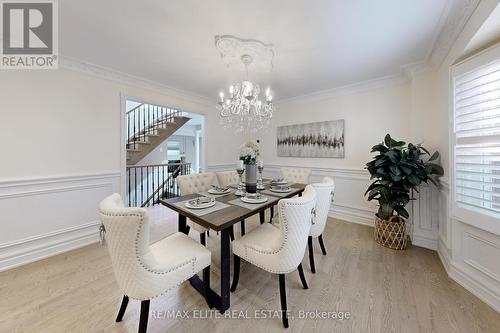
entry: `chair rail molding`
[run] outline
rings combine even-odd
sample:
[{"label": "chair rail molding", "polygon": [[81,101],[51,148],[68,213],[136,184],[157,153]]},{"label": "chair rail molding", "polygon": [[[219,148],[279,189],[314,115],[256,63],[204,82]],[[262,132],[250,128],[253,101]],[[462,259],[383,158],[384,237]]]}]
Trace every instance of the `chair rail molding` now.
[{"label": "chair rail molding", "polygon": [[0,272],[9,269],[97,242],[99,238],[99,221],[97,211],[98,203],[106,196],[112,193],[120,191],[120,181],[121,173],[117,171],[87,174],[59,175],[40,177],[21,178],[0,180],[0,209],[3,213],[2,222],[10,227],[0,235]]}]

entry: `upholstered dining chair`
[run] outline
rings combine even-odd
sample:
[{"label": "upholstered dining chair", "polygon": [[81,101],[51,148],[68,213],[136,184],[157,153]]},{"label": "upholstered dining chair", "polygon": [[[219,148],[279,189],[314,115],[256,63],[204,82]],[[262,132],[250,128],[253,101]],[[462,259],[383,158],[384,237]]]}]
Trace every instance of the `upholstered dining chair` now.
[{"label": "upholstered dining chair", "polygon": [[333,200],[335,187],[333,179],[329,177],[324,177],[321,183],[316,183],[312,184],[316,191],[317,199],[315,211],[315,217],[313,225],[311,227],[308,239],[308,243],[309,257],[311,272],[315,274],[315,268],[313,244],[313,238],[318,238],[323,255],[327,254],[322,236],[327,220],[330,207]]},{"label": "upholstered dining chair", "polygon": [[213,304],[209,298],[211,252],[201,245],[184,234],[177,232],[150,245],[148,213],[145,209],[136,207],[128,208],[124,207],[120,194],[113,194],[102,201],[99,206],[99,214],[106,231],[107,245],[116,279],[124,296],[116,319],[116,323],[122,320],[130,298],[141,301],[139,333],[146,332],[149,314],[150,300],[164,294],[187,280],[198,272],[203,270],[203,281],[205,289],[206,300],[210,308]]},{"label": "upholstered dining chair", "polygon": [[304,290],[308,288],[301,263],[307,245],[307,241],[314,215],[314,210],[316,203],[316,195],[315,190],[312,186],[308,185],[303,193],[302,197],[282,199],[278,202],[278,215],[280,222],[277,226],[267,223],[261,225],[249,232],[244,236],[232,242],[232,248],[234,256],[234,271],[231,292],[235,291],[239,282],[240,258],[268,272],[279,275],[280,294],[283,326],[287,329],[288,325],[285,279],[286,274],[298,269]]},{"label": "upholstered dining chair", "polygon": [[232,171],[226,171],[216,172],[217,179],[220,187],[226,187],[239,184],[240,179],[238,173],[234,170],[230,170]]},{"label": "upholstered dining chair", "polygon": [[[284,180],[288,182],[290,184],[297,183],[308,184],[311,171],[310,169],[302,168],[298,168],[282,167],[281,170],[281,174]],[[271,215],[270,222],[272,222],[274,215],[275,217],[274,207],[271,207]]]},{"label": "upholstered dining chair", "polygon": [[311,173],[311,169],[301,168],[294,168],[283,167],[281,170],[282,175],[285,181],[289,183],[297,183],[308,184],[309,182],[309,177]]},{"label": "upholstered dining chair", "polygon": [[[208,173],[203,173],[183,175],[177,177],[177,183],[179,187],[182,196],[187,195],[208,191],[214,185],[215,179],[215,174],[212,172],[206,172]],[[201,244],[206,245],[206,234],[208,234],[208,229],[194,222],[188,218],[187,223],[188,227],[192,228],[200,233],[200,240]]]}]

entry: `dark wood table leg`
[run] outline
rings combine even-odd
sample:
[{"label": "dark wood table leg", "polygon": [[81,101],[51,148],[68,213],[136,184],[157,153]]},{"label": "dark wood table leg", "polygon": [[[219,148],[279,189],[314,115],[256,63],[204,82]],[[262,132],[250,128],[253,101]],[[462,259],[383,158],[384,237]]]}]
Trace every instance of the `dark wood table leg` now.
[{"label": "dark wood table leg", "polygon": [[269,223],[272,223],[272,221],[274,214],[274,206],[271,206],[270,211],[270,216],[271,214],[270,218]]},{"label": "dark wood table leg", "polygon": [[260,224],[263,224],[265,221],[265,211],[263,210],[259,212],[260,222]]},{"label": "dark wood table leg", "polygon": [[[207,288],[203,282],[197,274],[189,279],[190,283],[201,295],[205,296],[207,292]],[[178,231],[187,234],[189,233],[189,226],[187,226],[187,217],[179,213],[178,218]],[[220,308],[220,296],[211,289],[208,292],[210,293],[209,298],[211,305],[215,306],[216,308]]]},{"label": "dark wood table leg", "polygon": [[179,213],[178,218],[178,231],[183,233],[188,234],[189,230],[187,228],[187,220],[186,216],[183,215]]},{"label": "dark wood table leg", "polygon": [[230,236],[233,226],[226,228],[221,231],[221,269],[221,285],[220,306],[219,311],[222,313],[229,309],[230,305]]}]

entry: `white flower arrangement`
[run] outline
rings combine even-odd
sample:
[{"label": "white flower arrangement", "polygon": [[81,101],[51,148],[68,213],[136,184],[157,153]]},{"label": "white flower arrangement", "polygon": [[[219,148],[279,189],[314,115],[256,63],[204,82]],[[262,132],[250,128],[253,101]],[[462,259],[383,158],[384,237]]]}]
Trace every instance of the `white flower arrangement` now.
[{"label": "white flower arrangement", "polygon": [[243,160],[244,164],[255,164],[256,162],[256,158],[259,152],[259,145],[257,141],[255,140],[250,140],[240,146],[240,160]]}]

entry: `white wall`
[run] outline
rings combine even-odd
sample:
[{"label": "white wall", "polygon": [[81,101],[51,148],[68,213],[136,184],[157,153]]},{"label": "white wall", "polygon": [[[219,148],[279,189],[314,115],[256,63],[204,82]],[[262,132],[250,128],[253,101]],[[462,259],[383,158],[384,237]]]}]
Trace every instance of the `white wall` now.
[{"label": "white wall", "polygon": [[[370,152],[372,146],[383,141],[384,136],[389,133],[396,138],[405,140],[409,139],[411,110],[411,92],[409,83],[399,79],[387,78],[374,84],[355,86],[345,89],[338,89],[277,103],[272,129],[258,133],[254,137],[261,139],[262,154],[265,162],[265,174],[270,177],[279,175],[281,166],[305,167],[312,169],[311,181],[320,181],[323,176],[332,176],[336,183],[336,193],[332,216],[353,222],[373,225],[375,205],[367,202],[364,193],[369,184],[369,176],[364,166],[374,156]],[[306,158],[278,157],[276,150],[276,126],[331,120],[345,119],[345,158]]]},{"label": "white wall", "polygon": [[211,102],[180,92],[98,68],[76,64],[67,64],[71,69],[20,71],[1,71],[0,76],[0,131],[4,140],[2,152],[3,161],[0,165],[0,209],[2,213],[0,224],[3,230],[0,234],[0,270],[14,266],[96,241],[98,221],[97,204],[105,196],[113,192],[120,192],[123,185],[120,175],[125,166],[121,134],[121,110],[123,97],[147,101],[205,115],[206,160],[208,164],[227,163],[233,159],[240,140],[229,140],[219,132],[218,115]]},{"label": "white wall", "polygon": [[[339,96],[336,91],[327,92],[309,97],[308,96],[278,103],[273,122],[273,128],[269,131],[263,132],[258,134],[262,144],[262,153],[266,163],[274,164],[326,168],[363,169],[372,156],[370,152],[372,146],[383,141],[385,134],[390,133],[396,138],[406,138],[410,130],[410,115],[411,111],[410,96],[410,87],[408,83],[397,83],[367,91],[348,93]],[[304,158],[278,157],[276,151],[276,126],[331,120],[345,119],[345,158],[340,159],[324,158]]]},{"label": "white wall", "polygon": [[[474,221],[465,221],[453,216],[451,209],[450,194],[450,170],[453,166],[450,162],[449,132],[451,128],[450,109],[450,67],[467,52],[473,51],[465,49],[488,16],[497,5],[499,1],[482,1],[458,38],[444,62],[435,70],[416,75],[412,81],[412,135],[415,139],[424,141],[429,148],[438,149],[442,154],[441,162],[445,169],[445,176],[442,180],[442,184],[438,191],[433,188],[420,193],[424,200],[415,201],[415,210],[429,213],[426,217],[415,222],[422,225],[421,229],[424,236],[426,226],[430,230],[430,234],[435,240],[438,253],[449,276],[498,311],[500,311],[500,273],[499,269],[500,255],[500,223],[496,230],[485,231]],[[481,49],[481,44],[475,46]]]}]

